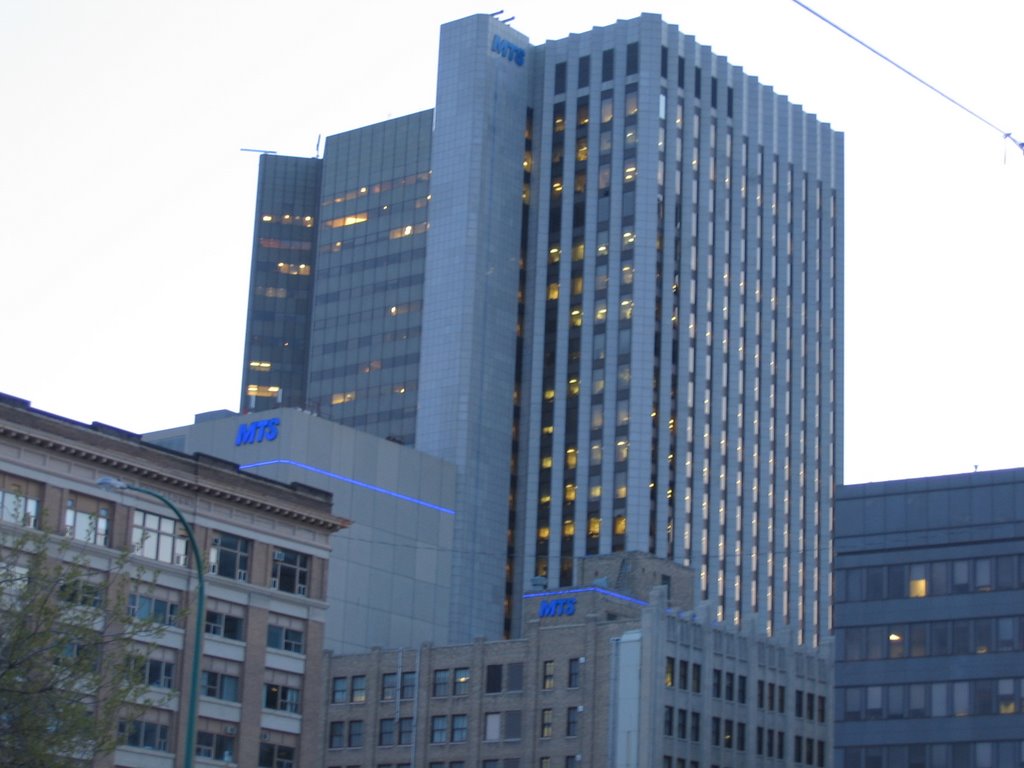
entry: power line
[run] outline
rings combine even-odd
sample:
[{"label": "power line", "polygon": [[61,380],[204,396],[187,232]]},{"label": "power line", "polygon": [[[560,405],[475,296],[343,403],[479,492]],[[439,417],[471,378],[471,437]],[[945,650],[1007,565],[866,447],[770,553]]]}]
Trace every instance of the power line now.
[{"label": "power line", "polygon": [[796,4],[830,26],[913,79],[973,117],[999,133],[1005,139],[1010,141],[1024,152],[1024,142],[1019,141],[1011,132],[1006,131],[923,79],[829,19],[799,0],[791,0]]}]

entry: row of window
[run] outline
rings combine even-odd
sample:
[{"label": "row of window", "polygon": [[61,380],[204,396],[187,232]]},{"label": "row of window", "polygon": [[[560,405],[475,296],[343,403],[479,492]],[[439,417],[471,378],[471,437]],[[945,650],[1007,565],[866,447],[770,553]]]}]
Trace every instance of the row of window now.
[{"label": "row of window", "polygon": [[852,602],[927,597],[1024,588],[1024,555],[1003,555],[920,563],[840,569],[835,574],[836,602]]},{"label": "row of window", "polygon": [[1024,768],[1024,741],[973,742],[963,743],[941,743],[859,747],[842,749],[839,754],[843,768]]},{"label": "row of window", "polygon": [[965,680],[928,683],[852,686],[840,690],[838,720],[848,721],[982,715],[1012,715],[1024,711],[1024,679],[1013,678]]},{"label": "row of window", "polygon": [[[166,752],[170,750],[170,725],[138,720],[118,722],[118,740],[121,745],[157,751]],[[200,730],[196,733],[195,746],[195,756],[233,763],[237,754],[235,736],[227,734],[209,732]],[[295,768],[295,747],[276,744],[260,744],[258,763],[259,768]]]},{"label": "row of window", "polygon": [[[522,712],[518,710],[482,713],[482,739],[487,742],[500,741],[516,741],[523,738]],[[469,714],[443,714],[430,717],[429,742],[433,744],[462,743],[469,739]],[[376,745],[381,746],[409,745],[413,743],[414,721],[412,717],[383,718],[378,721],[376,732]],[[330,749],[357,748],[364,746],[366,732],[363,719],[332,721],[329,726],[328,745]],[[574,706],[566,708],[564,720],[561,724],[565,737],[579,736],[581,708]],[[538,736],[542,739],[552,738],[555,734],[555,717],[553,708],[543,708],[540,713]]]},{"label": "row of window", "polygon": [[[187,540],[183,526],[174,518],[137,509],[132,511],[131,546],[140,556],[160,562],[188,566]],[[79,541],[109,547],[111,511],[98,500],[83,496],[75,496],[67,500],[64,518],[64,535]],[[221,532],[214,537],[208,555],[209,573],[244,582],[250,581],[250,556],[253,542],[242,537]],[[310,560],[308,555],[275,546],[272,555],[270,587],[286,593],[308,595]],[[0,519],[22,522],[27,525],[36,525],[38,501],[3,490],[0,494]]]},{"label": "row of window", "polygon": [[1017,616],[998,617],[892,624],[841,629],[837,633],[839,647],[837,655],[838,660],[853,661],[935,656],[978,654],[1024,651],[1024,618]]},{"label": "row of window", "polygon": [[[485,667],[484,693],[518,692],[523,690],[523,662],[514,662],[506,664],[490,664]],[[431,684],[431,696],[436,698],[469,694],[470,671],[468,667],[434,669]],[[380,699],[386,701],[398,699],[407,700],[415,697],[417,688],[417,673],[412,671],[390,672],[381,674]],[[333,677],[332,682],[331,704],[367,702],[367,680],[365,675]],[[556,665],[554,660],[544,660],[541,665],[540,686],[542,690],[553,690],[556,685]],[[583,659],[572,658],[567,661],[566,674],[566,684],[568,688],[579,688]],[[268,636],[268,646],[282,647],[271,642]],[[301,633],[298,632],[297,643],[301,646]],[[283,639],[287,651],[288,634]],[[208,612],[208,633],[210,621]]]}]

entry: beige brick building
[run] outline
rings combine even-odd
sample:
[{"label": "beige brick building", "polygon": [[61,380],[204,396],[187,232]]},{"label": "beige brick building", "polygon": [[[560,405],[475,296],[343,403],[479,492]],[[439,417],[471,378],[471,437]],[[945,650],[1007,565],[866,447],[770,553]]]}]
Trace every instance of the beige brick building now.
[{"label": "beige brick building", "polygon": [[729,626],[710,623],[693,611],[692,573],[659,558],[636,553],[581,559],[577,565],[584,586],[525,595],[528,619],[522,639],[442,647],[429,646],[331,658],[323,764],[329,768],[680,768],[831,765],[831,665],[827,649],[799,650]]},{"label": "beige brick building", "polygon": [[13,505],[1,504],[0,524],[11,534],[24,524],[71,541],[72,551],[85,559],[100,584],[121,551],[132,549],[134,563],[155,575],[155,586],[134,604],[134,610],[163,618],[166,627],[148,653],[147,678],[161,704],[130,720],[118,723],[122,745],[101,764],[134,768],[170,768],[181,763],[196,616],[192,609],[197,576],[181,524],[159,500],[130,491],[96,486],[99,477],[110,476],[163,495],[177,507],[193,527],[208,570],[195,764],[209,766],[230,764],[276,768],[315,765],[324,740],[323,643],[329,537],[348,523],[331,515],[331,494],[296,484],[290,486],[239,472],[236,465],[201,455],[188,456],[144,443],[135,435],[96,423],[90,426],[32,409],[27,402],[0,394],[0,494],[18,498],[22,516],[5,514]]}]

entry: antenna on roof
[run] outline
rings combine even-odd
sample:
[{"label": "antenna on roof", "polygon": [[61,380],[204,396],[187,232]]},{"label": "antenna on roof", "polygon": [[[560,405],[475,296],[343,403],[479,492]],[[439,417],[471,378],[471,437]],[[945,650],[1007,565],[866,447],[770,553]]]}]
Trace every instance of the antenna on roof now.
[{"label": "antenna on roof", "polygon": [[504,19],[499,19],[500,23],[507,24],[514,20],[517,17],[513,16],[511,16]]},{"label": "antenna on roof", "polygon": [[318,136],[316,146],[316,158],[319,159],[320,155],[320,147],[322,136],[322,134],[318,134]]},{"label": "antenna on roof", "polygon": [[497,11],[490,14],[492,18],[496,18],[502,14],[503,12],[504,14],[504,9],[502,9]]},{"label": "antenna on roof", "polygon": [[240,151],[245,152],[250,152],[266,154],[275,155],[278,153],[272,150],[268,150],[251,148],[240,148]]}]

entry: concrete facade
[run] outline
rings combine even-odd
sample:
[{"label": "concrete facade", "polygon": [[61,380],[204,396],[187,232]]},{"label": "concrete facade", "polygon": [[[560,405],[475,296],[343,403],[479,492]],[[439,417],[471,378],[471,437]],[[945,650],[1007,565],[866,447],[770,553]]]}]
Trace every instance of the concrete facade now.
[{"label": "concrete facade", "polygon": [[1000,768],[1024,763],[1024,629],[1024,469],[1014,469],[841,487],[837,494],[835,553],[836,701],[836,765],[843,768]]},{"label": "concrete facade", "polygon": [[[202,671],[198,716],[196,766],[239,765],[282,768],[310,765],[321,750],[323,713],[324,629],[327,606],[329,538],[347,523],[331,515],[329,494],[298,484],[290,486],[241,473],[235,465],[209,457],[187,456],[144,443],[139,436],[99,424],[89,426],[32,409],[26,401],[0,395],[0,529],[8,542],[26,524],[51,537],[67,537],[69,556],[81,557],[100,584],[124,551],[135,548],[128,564],[153,576],[146,599],[159,600],[169,616],[187,616],[185,622],[171,620],[146,652],[150,661],[160,663],[162,672],[151,693],[160,703],[120,723],[122,746],[96,765],[129,768],[171,768],[182,763],[190,667],[198,662]],[[202,660],[191,656],[197,623],[194,609],[195,567],[186,547],[183,529],[163,503],[146,495],[97,487],[98,478],[108,475],[162,494],[176,506],[193,527],[207,568]],[[7,513],[16,508],[34,511],[30,517],[16,520]]]},{"label": "concrete facade", "polygon": [[447,643],[450,637],[450,595],[453,577],[451,563],[457,512],[454,508],[455,472],[450,464],[398,444],[339,425],[297,409],[275,409],[247,415],[224,413],[199,417],[194,425],[149,434],[143,439],[185,452],[214,455],[240,465],[245,471],[286,483],[299,482],[331,492],[336,516],[350,521],[350,526],[331,538],[329,579],[326,592],[325,647],[336,653],[362,652],[374,647],[400,647],[426,642]]}]

